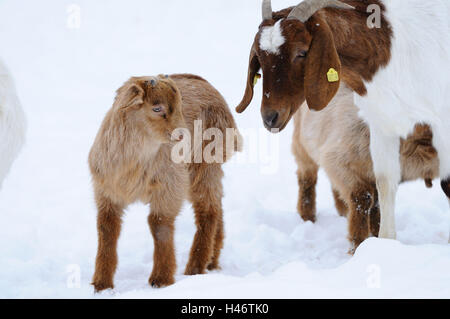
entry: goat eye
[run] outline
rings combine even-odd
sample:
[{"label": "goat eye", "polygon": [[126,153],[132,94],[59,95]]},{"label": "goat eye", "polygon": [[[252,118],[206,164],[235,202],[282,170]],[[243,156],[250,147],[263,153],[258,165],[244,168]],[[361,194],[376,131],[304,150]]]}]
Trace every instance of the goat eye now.
[{"label": "goat eye", "polygon": [[156,113],[158,113],[162,111],[162,108],[160,107],[154,107],[152,110]]},{"label": "goat eye", "polygon": [[307,52],[308,51],[302,50],[297,54],[296,58],[303,58],[307,56]]}]

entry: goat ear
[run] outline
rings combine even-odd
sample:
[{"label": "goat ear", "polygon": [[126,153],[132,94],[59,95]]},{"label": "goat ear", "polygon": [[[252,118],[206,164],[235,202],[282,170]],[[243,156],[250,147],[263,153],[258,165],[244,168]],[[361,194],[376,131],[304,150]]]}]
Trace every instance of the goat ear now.
[{"label": "goat ear", "polygon": [[319,111],[326,107],[338,91],[340,85],[341,71],[341,63],[335,45],[333,36],[330,27],[324,20],[313,17],[308,21],[307,26],[309,30],[312,34],[313,38],[308,54],[306,62],[304,83],[305,95],[308,107],[313,110]]},{"label": "goat ear", "polygon": [[236,108],[236,112],[240,113],[244,112],[253,99],[254,92],[255,78],[260,68],[260,63],[256,54],[255,44],[251,50],[249,61],[248,75],[245,93],[243,98],[240,104]]},{"label": "goat ear", "polygon": [[133,84],[120,88],[117,93],[117,99],[122,109],[125,109],[131,107],[140,105],[144,103],[144,89],[139,85],[140,84],[134,83]]}]

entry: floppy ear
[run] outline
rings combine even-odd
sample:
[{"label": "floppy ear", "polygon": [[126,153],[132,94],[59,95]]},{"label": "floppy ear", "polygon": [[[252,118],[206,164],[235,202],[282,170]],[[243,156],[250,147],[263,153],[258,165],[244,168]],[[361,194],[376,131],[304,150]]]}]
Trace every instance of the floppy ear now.
[{"label": "floppy ear", "polygon": [[256,54],[255,43],[252,47],[250,55],[248,71],[248,75],[246,88],[244,96],[240,104],[236,108],[237,113],[242,113],[248,106],[251,102],[253,98],[255,81],[255,77],[260,68],[260,64]]},{"label": "floppy ear", "polygon": [[[313,37],[313,39],[307,56],[304,82],[305,96],[309,108],[313,110],[319,111],[326,107],[338,91],[340,84],[341,76],[341,63],[335,45],[333,36],[330,28],[326,21],[313,17],[308,21],[307,26]],[[336,74],[332,69],[338,73]]]},{"label": "floppy ear", "polygon": [[140,85],[136,83],[132,83],[131,85],[127,85],[119,89],[117,93],[117,99],[121,108],[123,109],[131,107],[140,105],[144,103],[143,98],[144,100],[144,90]]}]

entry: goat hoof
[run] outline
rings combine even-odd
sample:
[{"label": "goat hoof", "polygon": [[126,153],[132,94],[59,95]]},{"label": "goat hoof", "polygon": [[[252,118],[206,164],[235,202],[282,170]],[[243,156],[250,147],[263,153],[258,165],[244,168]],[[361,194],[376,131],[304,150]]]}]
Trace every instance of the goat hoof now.
[{"label": "goat hoof", "polygon": [[352,256],[354,255],[359,246],[362,242],[362,241],[358,240],[360,241],[351,241],[351,247],[348,251],[348,254]]},{"label": "goat hoof", "polygon": [[198,267],[187,267],[186,272],[185,270],[185,275],[190,276],[196,275],[205,274],[205,271],[202,270]]},{"label": "goat hoof", "polygon": [[110,289],[114,289],[114,285],[111,283],[93,282],[92,284],[94,287],[95,293],[99,293],[105,290]]},{"label": "goat hoof", "polygon": [[169,286],[175,283],[175,280],[172,278],[168,278],[160,276],[154,276],[152,275],[149,280],[149,284],[150,284],[152,288],[161,288]]},{"label": "goat hoof", "polygon": [[221,266],[220,268],[219,264],[215,263],[212,263],[208,265],[207,269],[210,271],[217,270],[221,270]]},{"label": "goat hoof", "polygon": [[316,221],[316,216],[309,215],[307,216],[303,215],[301,216],[303,220],[303,221],[307,222],[309,221],[313,223],[317,222]]}]

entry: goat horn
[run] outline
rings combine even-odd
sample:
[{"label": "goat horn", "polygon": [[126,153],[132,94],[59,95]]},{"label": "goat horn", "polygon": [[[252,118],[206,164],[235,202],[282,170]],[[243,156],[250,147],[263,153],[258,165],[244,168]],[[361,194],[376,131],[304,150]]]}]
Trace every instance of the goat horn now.
[{"label": "goat horn", "polygon": [[349,5],[337,0],[305,0],[292,10],[287,19],[295,19],[299,20],[304,23],[315,13],[319,10],[328,7],[336,8],[341,9],[355,9],[355,7]]},{"label": "goat horn", "polygon": [[154,87],[156,86],[158,82],[158,78],[154,77],[151,77],[150,82],[151,86]]},{"label": "goat horn", "polygon": [[271,0],[263,0],[262,7],[262,13],[263,21],[267,20],[271,20],[272,18],[272,11]]}]

